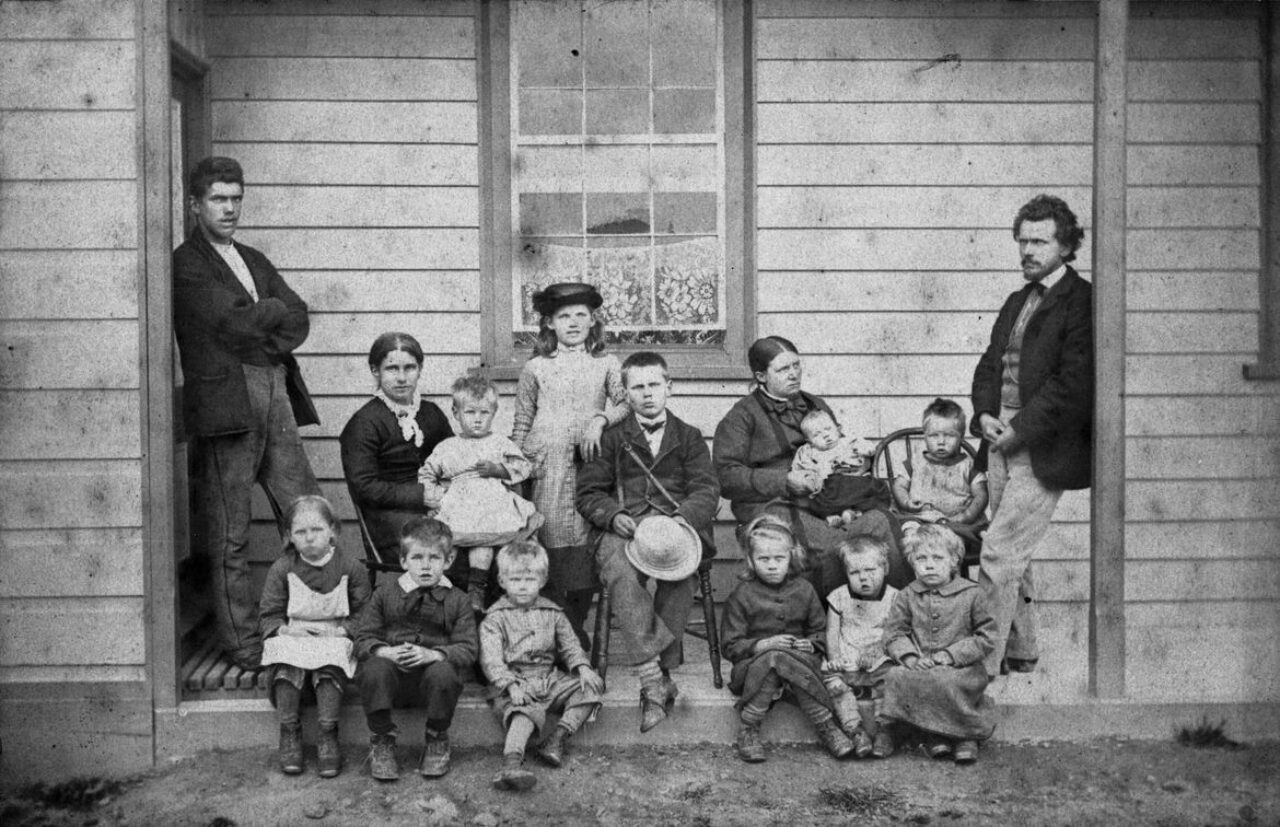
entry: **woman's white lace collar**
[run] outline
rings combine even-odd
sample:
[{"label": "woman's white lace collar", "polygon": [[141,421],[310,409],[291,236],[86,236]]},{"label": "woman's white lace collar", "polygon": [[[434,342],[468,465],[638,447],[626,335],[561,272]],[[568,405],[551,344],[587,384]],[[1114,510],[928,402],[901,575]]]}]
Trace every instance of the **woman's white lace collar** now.
[{"label": "woman's white lace collar", "polygon": [[391,411],[395,416],[405,441],[412,441],[416,447],[422,447],[424,440],[424,435],[416,420],[420,407],[421,401],[418,393],[415,389],[410,405],[399,404],[391,399],[380,388],[374,393],[374,397],[380,399]]}]

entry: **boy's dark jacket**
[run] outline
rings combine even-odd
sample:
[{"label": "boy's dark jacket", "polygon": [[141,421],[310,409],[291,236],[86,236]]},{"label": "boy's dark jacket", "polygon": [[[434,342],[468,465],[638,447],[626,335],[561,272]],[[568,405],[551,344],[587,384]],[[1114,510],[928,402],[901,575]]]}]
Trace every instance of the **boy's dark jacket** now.
[{"label": "boy's dark jacket", "polygon": [[[686,519],[702,538],[704,560],[715,555],[712,527],[719,501],[719,486],[704,438],[698,429],[682,421],[669,411],[657,457],[653,456],[641,427],[633,413],[604,432],[597,458],[583,465],[578,473],[576,496],[577,509],[596,531],[611,532],[614,518],[624,511],[633,516],[641,515],[653,505],[666,513]],[[659,492],[639,465],[637,459],[645,464],[679,506],[673,511],[669,501]],[[631,446],[634,456],[626,451],[625,446]]]},{"label": "boy's dark jacket", "polygon": [[242,363],[263,366],[284,365],[287,372],[287,390],[297,425],[318,424],[319,420],[292,353],[307,337],[310,328],[306,304],[285,282],[265,255],[253,248],[233,241],[252,277],[260,300],[255,301],[197,226],[173,255],[173,302],[174,324],[184,376],[183,423],[188,436],[217,436],[248,432],[253,421]]},{"label": "boy's dark jacket", "polygon": [[478,652],[478,641],[475,617],[465,592],[442,585],[425,589],[417,587],[405,590],[408,574],[397,578],[383,577],[369,600],[357,618],[354,645],[356,657],[362,661],[373,656],[373,650],[383,645],[397,645],[408,642],[441,652],[449,663],[460,671],[475,663]]},{"label": "boy's dark jacket", "polygon": [[[1092,424],[1094,397],[1094,346],[1092,322],[1092,286],[1070,268],[1044,296],[1025,328],[1019,359],[1019,390],[1022,408],[1010,421],[1018,437],[1028,445],[1034,475],[1048,486],[1065,490],[1087,488],[1091,484]],[[1000,416],[1004,354],[1014,325],[1031,289],[1030,285],[1009,295],[994,324],[990,344],[976,368],[972,386],[973,416],[970,425],[975,435],[982,436],[980,418],[983,413]]]}]

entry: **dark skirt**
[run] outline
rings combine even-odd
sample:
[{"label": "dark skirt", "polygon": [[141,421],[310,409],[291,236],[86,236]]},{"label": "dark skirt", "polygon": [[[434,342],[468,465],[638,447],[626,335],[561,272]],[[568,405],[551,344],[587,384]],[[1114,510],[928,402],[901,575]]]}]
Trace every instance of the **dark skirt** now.
[{"label": "dark skirt", "polygon": [[891,669],[885,679],[884,697],[881,712],[885,717],[912,724],[923,730],[956,739],[986,740],[994,730],[994,704],[984,692],[989,680],[980,661],[962,668],[936,666],[930,669],[912,670],[901,667]]},{"label": "dark skirt", "polygon": [[804,692],[834,711],[833,705],[820,673],[821,659],[818,655],[784,649],[770,649],[734,664],[730,678],[729,689],[740,696],[743,704],[755,695],[770,672],[776,673],[793,692]]}]

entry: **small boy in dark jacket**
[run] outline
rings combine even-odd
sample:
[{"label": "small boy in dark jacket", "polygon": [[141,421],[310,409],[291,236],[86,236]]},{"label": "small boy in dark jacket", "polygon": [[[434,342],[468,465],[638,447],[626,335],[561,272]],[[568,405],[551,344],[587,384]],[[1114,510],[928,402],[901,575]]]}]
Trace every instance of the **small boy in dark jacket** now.
[{"label": "small boy in dark jacket", "polygon": [[395,754],[396,732],[390,710],[396,702],[421,704],[427,708],[425,746],[419,766],[423,777],[441,777],[449,770],[450,752],[448,732],[463,685],[463,677],[476,661],[478,647],[475,620],[467,594],[453,588],[444,573],[455,559],[450,528],[438,520],[419,516],[405,525],[400,536],[400,561],[406,572],[395,580],[383,580],[358,618],[354,647],[360,663],[357,678],[371,736],[371,775],[377,780],[395,780],[400,776]]}]

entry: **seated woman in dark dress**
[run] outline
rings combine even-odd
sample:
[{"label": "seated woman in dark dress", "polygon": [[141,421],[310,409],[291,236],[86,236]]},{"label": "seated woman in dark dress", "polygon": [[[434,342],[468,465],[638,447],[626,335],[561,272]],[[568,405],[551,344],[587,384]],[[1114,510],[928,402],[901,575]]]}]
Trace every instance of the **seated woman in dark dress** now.
[{"label": "seated woman in dark dress", "polygon": [[840,541],[856,534],[873,535],[890,546],[890,569],[886,581],[900,589],[913,578],[900,549],[900,534],[896,519],[885,510],[867,510],[850,523],[834,526],[810,512],[808,498],[815,493],[811,477],[791,469],[792,459],[806,439],[799,423],[810,410],[824,410],[835,418],[825,400],[801,390],[802,363],[795,345],[778,335],[758,339],[748,350],[748,361],[756,383],[754,390],[736,403],[716,427],[712,454],[723,497],[728,499],[739,527],[767,511],[789,520],[798,539],[810,553],[810,578],[822,599],[846,581],[839,558],[832,550]]},{"label": "seated woman in dark dress", "polygon": [[391,332],[378,336],[370,350],[368,362],[376,386],[373,397],[351,417],[340,436],[343,471],[354,503],[361,509],[371,538],[385,560],[396,561],[401,527],[410,519],[440,507],[440,503],[426,498],[424,486],[418,482],[418,469],[439,442],[453,435],[448,419],[436,404],[420,399],[417,388],[425,356],[419,342],[410,334]]}]

